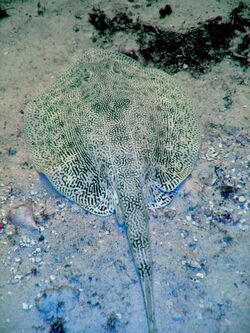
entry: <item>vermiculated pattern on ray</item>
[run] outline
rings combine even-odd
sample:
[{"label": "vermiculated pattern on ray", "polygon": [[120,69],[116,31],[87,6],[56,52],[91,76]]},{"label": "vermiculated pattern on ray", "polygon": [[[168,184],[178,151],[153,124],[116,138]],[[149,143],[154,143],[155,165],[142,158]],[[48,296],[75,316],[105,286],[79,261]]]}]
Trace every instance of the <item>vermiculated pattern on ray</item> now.
[{"label": "vermiculated pattern on ray", "polygon": [[[159,70],[143,67],[128,57],[104,50],[90,50],[63,75],[59,78],[49,91],[30,104],[26,113],[25,130],[35,166],[41,172],[45,173],[58,190],[90,211],[97,214],[108,215],[114,211],[114,182],[117,171],[113,168],[118,151],[122,149],[128,159],[132,158],[142,178],[145,195],[150,206],[161,207],[169,202],[179,184],[190,174],[199,149],[200,131],[196,113],[191,101],[170,76]],[[127,162],[124,160],[115,165]]]},{"label": "vermiculated pattern on ray", "polygon": [[152,282],[152,266],[149,230],[149,207],[162,207],[170,202],[179,184],[190,174],[199,149],[200,139],[199,121],[191,101],[177,84],[173,78],[158,70],[144,68],[128,57],[104,50],[90,50],[84,54],[80,60],[58,79],[48,92],[28,105],[25,115],[25,135],[37,170],[46,174],[57,190],[94,214],[108,215],[120,208],[126,227],[127,236],[141,284],[148,321],[149,333],[154,333],[154,316]]}]

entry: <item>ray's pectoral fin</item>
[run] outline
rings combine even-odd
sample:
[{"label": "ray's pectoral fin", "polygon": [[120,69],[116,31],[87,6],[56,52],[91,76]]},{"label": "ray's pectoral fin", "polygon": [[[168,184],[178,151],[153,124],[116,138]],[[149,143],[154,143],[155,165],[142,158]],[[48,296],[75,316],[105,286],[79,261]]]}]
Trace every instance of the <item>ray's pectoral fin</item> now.
[{"label": "ray's pectoral fin", "polygon": [[155,184],[153,184],[150,188],[149,193],[150,191],[150,196],[149,207],[153,209],[161,208],[166,206],[170,204],[174,197],[176,193],[176,190],[170,191],[168,192],[159,186],[158,186]]},{"label": "ray's pectoral fin", "polygon": [[151,209],[155,209],[164,207],[170,204],[173,199],[178,191],[178,190],[182,185],[185,181],[189,174],[189,170],[184,170],[183,178],[179,176],[173,169],[171,174],[167,169],[164,171],[164,168],[156,167],[152,173],[150,178],[149,176],[147,180],[147,185],[149,198],[148,202]]},{"label": "ray's pectoral fin", "polygon": [[79,204],[88,211],[94,214],[104,216],[108,216],[114,213],[114,207],[112,199],[112,190],[108,184],[98,176],[94,169],[88,170],[78,162],[79,163],[62,163],[47,170],[48,179],[52,184],[61,194]]}]

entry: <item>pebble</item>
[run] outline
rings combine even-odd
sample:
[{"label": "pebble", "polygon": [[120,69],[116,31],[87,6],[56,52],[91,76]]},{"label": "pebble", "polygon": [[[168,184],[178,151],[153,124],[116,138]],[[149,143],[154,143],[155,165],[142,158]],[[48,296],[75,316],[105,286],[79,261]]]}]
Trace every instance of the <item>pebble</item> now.
[{"label": "pebble", "polygon": [[45,237],[42,235],[41,235],[38,240],[40,241],[38,242],[41,242],[45,240]]},{"label": "pebble", "polygon": [[24,236],[24,237],[21,238],[20,243],[20,247],[24,248],[25,247],[29,247],[35,245],[35,241],[32,239],[28,238]]},{"label": "pebble", "polygon": [[16,257],[15,259],[14,257],[14,261],[17,263],[20,263],[21,262],[21,258]]},{"label": "pebble", "polygon": [[14,225],[20,227],[22,227],[33,230],[38,228],[33,217],[33,213],[31,209],[28,205],[24,204],[23,205],[17,206],[13,208],[8,212],[7,219]]},{"label": "pebble", "polygon": [[40,257],[36,257],[35,259],[35,263],[40,263],[42,260],[42,258]]},{"label": "pebble", "polygon": [[197,272],[196,277],[199,278],[203,279],[204,278],[204,274],[202,273],[198,273]]},{"label": "pebble", "polygon": [[215,149],[214,147],[210,147],[207,152],[205,156],[207,157],[205,158],[209,161],[212,161],[216,159],[218,155],[218,153]]},{"label": "pebble", "polygon": [[6,235],[11,236],[15,234],[16,234],[15,228],[12,226],[12,228],[9,224],[7,227],[6,225],[5,231]]},{"label": "pebble", "polygon": [[15,148],[9,148],[8,153],[10,156],[16,155],[17,151]]},{"label": "pebble", "polygon": [[216,184],[217,180],[217,178],[213,178],[211,182],[211,185],[214,186]]},{"label": "pebble", "polygon": [[22,305],[22,309],[25,310],[29,310],[29,305],[25,302],[23,302]]},{"label": "pebble", "polygon": [[58,208],[62,209],[65,208],[66,205],[65,202],[62,202],[58,204]]},{"label": "pebble", "polygon": [[238,201],[242,203],[246,201],[246,198],[243,196],[239,196]]},{"label": "pebble", "polygon": [[201,270],[202,272],[205,268],[205,266],[204,262],[201,262],[201,263],[197,261],[193,260],[187,260],[189,261],[183,260],[182,262],[182,266],[183,265],[187,266],[185,267],[193,271],[196,271],[198,274]]}]

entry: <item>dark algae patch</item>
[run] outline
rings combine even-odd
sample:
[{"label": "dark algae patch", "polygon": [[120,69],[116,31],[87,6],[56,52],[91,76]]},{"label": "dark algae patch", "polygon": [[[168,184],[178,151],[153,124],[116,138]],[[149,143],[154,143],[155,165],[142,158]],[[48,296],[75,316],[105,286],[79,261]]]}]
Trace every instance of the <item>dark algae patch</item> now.
[{"label": "dark algae patch", "polygon": [[38,311],[42,314],[44,318],[44,322],[49,325],[49,333],[64,333],[68,332],[66,318],[70,318],[73,316],[74,312],[79,300],[79,290],[73,287],[64,285],[56,288],[47,288],[35,298],[36,307]]},{"label": "dark algae patch", "polygon": [[138,17],[137,22],[136,22],[131,18],[129,16],[126,12],[120,12],[116,14],[113,18],[109,18],[104,11],[99,8],[93,8],[92,12],[89,13],[89,21],[98,31],[100,36],[111,36],[120,31],[124,31],[128,33],[131,32],[140,32],[141,30],[141,24]]},{"label": "dark algae patch", "polygon": [[[123,32],[136,35],[137,49],[131,49],[123,53],[125,53],[135,59],[141,58],[147,63],[153,63],[158,67],[170,73],[174,73],[184,69],[189,71],[195,76],[205,73],[209,70],[211,66],[222,61],[226,57],[231,57],[238,62],[245,69],[249,64],[249,47],[250,7],[242,2],[238,6],[231,11],[228,18],[217,16],[200,23],[195,27],[189,29],[184,32],[178,32],[142,22],[140,18],[133,19],[129,12],[120,12],[112,17],[108,17],[104,11],[99,8],[94,8],[89,14],[89,22],[96,28],[99,36],[106,42],[111,42],[116,32]],[[236,47],[232,47],[233,38],[241,36],[241,40]]]},{"label": "dark algae patch", "polygon": [[46,10],[45,6],[40,3],[42,2],[38,2],[37,6],[37,10],[38,16],[43,16]]},{"label": "dark algae patch", "polygon": [[117,332],[116,325],[117,327],[117,323],[119,320],[116,314],[112,312],[108,318],[107,320],[106,327],[106,331],[111,333],[112,331],[113,333]]},{"label": "dark algae patch", "polygon": [[170,5],[168,4],[166,5],[159,10],[160,18],[165,18],[166,16],[171,14],[172,13],[172,9]]},{"label": "dark algae patch", "polygon": [[2,9],[0,6],[0,20],[4,18],[6,18],[10,16],[7,12],[6,9]]},{"label": "dark algae patch", "polygon": [[228,199],[232,198],[235,194],[237,190],[235,186],[235,184],[230,183],[228,178],[226,176],[224,171],[221,167],[215,166],[215,173],[217,177],[217,187],[220,191],[220,193],[223,199]]},{"label": "dark algae patch", "polygon": [[250,64],[250,55],[249,57],[250,49],[250,32],[243,37],[242,41],[238,46],[235,53],[234,51],[232,55],[233,57],[233,58],[237,60],[245,66],[249,66]]},{"label": "dark algae patch", "polygon": [[59,317],[60,318],[57,318],[55,322],[52,323],[50,327],[50,331],[48,332],[53,333],[66,333],[66,331],[63,325],[63,319]]}]

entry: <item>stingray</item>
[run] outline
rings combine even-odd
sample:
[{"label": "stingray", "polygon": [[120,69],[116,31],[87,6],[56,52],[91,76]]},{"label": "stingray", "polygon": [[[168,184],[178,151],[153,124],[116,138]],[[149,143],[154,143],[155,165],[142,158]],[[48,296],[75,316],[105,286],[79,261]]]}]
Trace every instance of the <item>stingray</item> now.
[{"label": "stingray", "polygon": [[107,216],[114,214],[124,221],[128,242],[141,286],[145,307],[149,333],[155,332],[152,280],[152,265],[149,228],[150,209],[162,208],[170,203],[179,187],[191,172],[197,157],[200,144],[200,126],[198,114],[192,100],[173,77],[160,70],[146,67],[124,55],[110,51],[98,49],[90,49],[83,54],[78,61],[74,64],[42,95],[28,104],[25,113],[24,133],[33,162],[38,172],[45,174],[56,190],[88,211],[96,215]]}]

